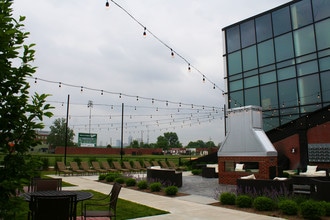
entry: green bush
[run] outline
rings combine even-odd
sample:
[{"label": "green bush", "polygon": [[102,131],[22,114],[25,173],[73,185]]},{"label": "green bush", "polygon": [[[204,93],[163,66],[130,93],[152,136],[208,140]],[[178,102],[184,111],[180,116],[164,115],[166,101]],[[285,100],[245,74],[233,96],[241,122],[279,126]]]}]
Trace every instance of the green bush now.
[{"label": "green bush", "polygon": [[139,181],[137,185],[139,189],[143,190],[141,189],[147,189],[148,187],[148,182],[145,180],[141,180],[143,181]]},{"label": "green bush", "polygon": [[121,177],[118,177],[113,181],[120,184],[124,184],[125,183],[125,179]]},{"label": "green bush", "polygon": [[131,186],[135,186],[136,184],[136,180],[133,178],[128,178],[126,181],[126,186],[129,186],[127,187]]},{"label": "green bush", "polygon": [[173,196],[177,194],[178,190],[178,187],[176,186],[169,186],[165,188],[165,194],[169,196]]},{"label": "green bush", "polygon": [[193,169],[192,172],[193,175],[200,175],[202,171],[201,169]]},{"label": "green bush", "polygon": [[49,158],[40,158],[40,159],[42,163],[42,169],[44,170],[48,170],[49,166]]},{"label": "green bush", "polygon": [[297,215],[298,211],[298,205],[295,201],[287,199],[280,201],[278,205],[279,208],[284,214],[289,215]]},{"label": "green bush", "polygon": [[151,192],[157,192],[161,191],[162,185],[160,182],[153,182],[155,183],[151,183],[149,187],[150,187]]},{"label": "green bush", "polygon": [[116,178],[120,177],[121,175],[118,173],[110,173],[108,174],[107,174],[105,178],[106,182],[114,182]]},{"label": "green bush", "polygon": [[273,200],[269,198],[264,196],[260,196],[260,197],[255,198],[253,204],[254,208],[259,211],[269,211],[273,210],[275,204],[274,204]]},{"label": "green bush", "polygon": [[319,219],[322,217],[320,216],[325,216],[326,212],[325,208],[320,202],[312,201],[314,200],[309,200],[300,204],[300,208],[302,217],[308,219]]},{"label": "green bush", "polygon": [[98,180],[103,181],[101,180],[105,180],[107,175],[105,174],[100,174],[98,178]]},{"label": "green bush", "polygon": [[237,195],[236,202],[236,206],[240,207],[241,208],[248,208],[252,207],[253,200],[251,196],[245,195],[239,195],[238,197]]},{"label": "green bush", "polygon": [[236,199],[236,195],[233,193],[227,192],[225,192],[221,194],[220,197],[220,202],[225,205],[235,205]]},{"label": "green bush", "polygon": [[330,216],[330,202],[323,202],[326,213],[325,214],[326,216]]},{"label": "green bush", "polygon": [[76,157],[74,157],[73,160],[75,163],[76,161],[79,166],[82,160],[80,159],[82,158]]}]

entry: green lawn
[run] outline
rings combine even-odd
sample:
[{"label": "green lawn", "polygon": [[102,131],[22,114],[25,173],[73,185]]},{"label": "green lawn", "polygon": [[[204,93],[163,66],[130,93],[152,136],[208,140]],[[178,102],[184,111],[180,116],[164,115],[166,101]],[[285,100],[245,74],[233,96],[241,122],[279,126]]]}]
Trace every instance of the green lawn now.
[{"label": "green lawn", "polygon": [[[159,215],[168,213],[168,212],[161,210],[156,209],[143,205],[119,198],[118,200],[117,207],[117,220],[131,219],[148,216]],[[24,209],[21,213],[17,213],[17,215],[15,219],[20,220],[26,220],[27,218],[28,208],[28,204],[27,201],[25,205],[24,203]],[[96,199],[104,197],[105,195],[101,193],[91,190],[86,190],[89,192],[93,193],[93,198]],[[80,201],[77,205],[77,216],[81,216],[81,204]],[[95,209],[99,209],[99,207],[95,207]],[[84,202],[88,202],[88,199],[87,201]]]}]

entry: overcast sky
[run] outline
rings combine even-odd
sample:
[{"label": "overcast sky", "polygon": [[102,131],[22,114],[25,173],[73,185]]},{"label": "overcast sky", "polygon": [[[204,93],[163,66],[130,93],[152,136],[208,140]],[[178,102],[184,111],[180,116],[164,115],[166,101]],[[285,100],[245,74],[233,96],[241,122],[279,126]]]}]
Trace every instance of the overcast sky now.
[{"label": "overcast sky", "polygon": [[[36,59],[33,65],[38,67],[35,76],[38,80],[31,79],[31,92],[46,93],[53,95],[47,99],[55,107],[53,119],[45,120],[46,131],[56,118],[66,117],[68,95],[70,95],[69,116],[69,125],[75,132],[77,141],[78,133],[98,133],[98,145],[116,145],[121,136],[122,103],[124,103],[124,142],[127,143],[129,137],[151,143],[156,143],[157,137],[167,132],[177,132],[181,144],[186,145],[191,141],[201,140],[206,141],[212,140],[217,144],[224,139],[224,122],[222,109],[226,98],[221,94],[226,90],[224,78],[222,28],[290,1],[287,0],[115,0],[123,9],[110,1],[109,9],[105,8],[105,0],[14,0],[14,16],[22,15],[26,16],[25,29],[30,35],[26,43],[35,43]],[[147,27],[147,36],[143,37],[144,27]],[[90,100],[93,104],[92,108],[86,107]],[[176,53],[172,58],[170,47]],[[193,67],[188,72],[188,62]],[[206,80],[203,84],[203,74]],[[122,10],[127,11],[131,16]]]}]

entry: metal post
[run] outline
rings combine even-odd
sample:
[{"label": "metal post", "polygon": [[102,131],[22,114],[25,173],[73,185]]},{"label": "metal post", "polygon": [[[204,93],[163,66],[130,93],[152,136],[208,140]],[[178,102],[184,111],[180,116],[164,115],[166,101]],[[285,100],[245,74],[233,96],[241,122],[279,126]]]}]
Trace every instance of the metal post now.
[{"label": "metal post", "polygon": [[64,157],[64,163],[66,166],[66,156],[67,152],[68,138],[68,124],[69,108],[69,104],[70,96],[68,93],[67,103],[67,107],[66,122],[65,138],[65,142]]},{"label": "metal post", "polygon": [[122,164],[123,150],[123,126],[124,122],[123,124],[124,120],[124,103],[122,103],[122,114],[121,129],[121,149],[120,153],[121,157],[121,162]]}]

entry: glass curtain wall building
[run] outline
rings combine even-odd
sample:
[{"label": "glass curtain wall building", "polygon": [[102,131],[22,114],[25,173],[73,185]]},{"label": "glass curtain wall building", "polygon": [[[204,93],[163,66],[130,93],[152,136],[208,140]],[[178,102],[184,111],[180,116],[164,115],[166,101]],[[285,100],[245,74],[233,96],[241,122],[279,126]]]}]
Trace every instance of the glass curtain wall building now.
[{"label": "glass curtain wall building", "polygon": [[273,129],[330,104],[330,0],[296,0],[288,3],[230,26],[223,28],[224,44],[224,53],[226,72],[228,107],[233,108],[241,106],[253,105],[262,106],[264,129],[266,131]]}]

